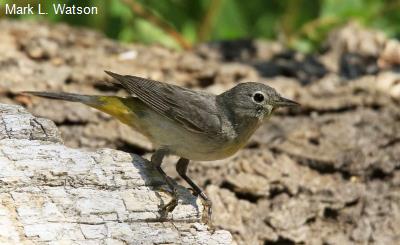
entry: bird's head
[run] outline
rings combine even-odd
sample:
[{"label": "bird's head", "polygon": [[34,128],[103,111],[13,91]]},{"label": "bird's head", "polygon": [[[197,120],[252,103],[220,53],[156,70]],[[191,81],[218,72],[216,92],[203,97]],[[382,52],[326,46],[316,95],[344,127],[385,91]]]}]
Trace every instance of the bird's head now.
[{"label": "bird's head", "polygon": [[276,109],[280,107],[287,107],[298,106],[299,103],[285,98],[278,94],[275,89],[264,84],[260,83],[250,82],[245,83],[241,83],[237,85],[231,89],[219,95],[223,99],[224,103],[235,116],[241,118],[255,118],[262,120],[270,116],[272,112]]}]

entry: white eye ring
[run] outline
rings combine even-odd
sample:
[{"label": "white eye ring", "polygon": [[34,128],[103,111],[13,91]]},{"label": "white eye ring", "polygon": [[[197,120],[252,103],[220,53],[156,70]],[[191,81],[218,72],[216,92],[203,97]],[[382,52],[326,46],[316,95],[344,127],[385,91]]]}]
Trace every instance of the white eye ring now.
[{"label": "white eye ring", "polygon": [[260,104],[260,103],[264,102],[265,98],[265,94],[259,91],[255,92],[252,96],[252,100],[256,103]]}]

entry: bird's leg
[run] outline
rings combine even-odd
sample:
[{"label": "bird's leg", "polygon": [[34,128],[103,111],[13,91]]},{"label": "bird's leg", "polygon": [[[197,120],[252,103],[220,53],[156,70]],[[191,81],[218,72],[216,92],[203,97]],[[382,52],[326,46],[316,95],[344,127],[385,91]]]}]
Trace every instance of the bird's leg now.
[{"label": "bird's leg", "polygon": [[172,191],[172,200],[167,204],[163,207],[163,210],[167,212],[172,212],[177,205],[177,192],[175,187],[175,183],[172,180],[164,171],[161,167],[162,161],[166,153],[165,150],[157,150],[151,157],[151,162],[164,179],[168,186]]},{"label": "bird's leg", "polygon": [[185,158],[180,158],[177,163],[176,165],[176,169],[179,175],[190,185],[194,192],[193,194],[196,196],[200,196],[204,202],[203,203],[204,206],[207,211],[203,213],[203,218],[205,222],[211,224],[212,206],[212,202],[200,188],[199,186],[192,181],[192,179],[187,176],[187,169],[189,164],[189,160]]}]

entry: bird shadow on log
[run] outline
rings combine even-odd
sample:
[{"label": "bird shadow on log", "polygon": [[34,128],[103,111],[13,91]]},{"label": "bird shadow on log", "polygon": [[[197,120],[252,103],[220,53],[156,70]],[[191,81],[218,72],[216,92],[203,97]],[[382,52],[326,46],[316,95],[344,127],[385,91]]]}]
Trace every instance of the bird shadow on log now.
[{"label": "bird shadow on log", "polygon": [[[176,188],[177,193],[176,198],[177,204],[173,210],[169,212],[163,209],[170,203],[165,201],[166,198],[160,193],[166,193],[166,195],[170,195],[172,201],[172,189],[171,191],[161,175],[152,164],[149,160],[143,158],[135,154],[130,154],[132,158],[132,164],[135,168],[139,170],[139,174],[144,181],[144,185],[151,188],[151,189],[159,200],[159,205],[158,205],[160,217],[159,216],[158,221],[165,222],[163,221],[180,222],[188,222],[199,221],[201,216],[200,208],[196,201],[197,197],[193,196],[189,189],[183,186],[179,185],[174,181]],[[192,206],[195,210],[196,214],[194,219],[188,219],[188,217],[178,211],[184,211],[184,209],[180,209],[180,205],[188,205]]]}]

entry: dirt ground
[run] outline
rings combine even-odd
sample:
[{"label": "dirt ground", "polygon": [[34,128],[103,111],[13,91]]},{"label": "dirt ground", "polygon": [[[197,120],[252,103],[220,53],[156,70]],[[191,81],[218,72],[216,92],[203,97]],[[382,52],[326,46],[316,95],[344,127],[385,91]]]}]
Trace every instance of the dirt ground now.
[{"label": "dirt ground", "polygon": [[[244,40],[203,44],[191,51],[177,52],[157,46],[147,46],[117,43],[95,32],[66,26],[1,20],[0,28],[0,102],[23,104],[35,115],[54,120],[62,132],[66,145],[91,149],[107,147],[149,156],[153,150],[151,145],[144,137],[106,115],[82,105],[20,96],[18,92],[26,90],[43,90],[75,92],[91,94],[110,94],[125,95],[125,92],[109,85],[110,78],[102,70],[147,77],[192,88],[219,93],[240,82],[256,81],[265,83],[277,89],[281,94],[303,104],[297,109],[277,111],[271,120],[259,129],[244,149],[231,158],[213,162],[191,162],[189,174],[204,187],[214,203],[214,222],[216,226],[231,231],[237,244],[400,244],[400,45],[397,41],[386,38],[382,33],[351,23],[331,33],[320,52],[310,55],[301,54],[287,49],[278,43],[259,40]],[[177,159],[171,156],[164,165],[171,176],[176,176],[173,162]]]}]

